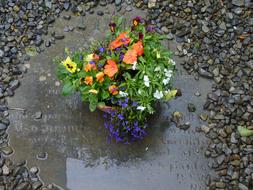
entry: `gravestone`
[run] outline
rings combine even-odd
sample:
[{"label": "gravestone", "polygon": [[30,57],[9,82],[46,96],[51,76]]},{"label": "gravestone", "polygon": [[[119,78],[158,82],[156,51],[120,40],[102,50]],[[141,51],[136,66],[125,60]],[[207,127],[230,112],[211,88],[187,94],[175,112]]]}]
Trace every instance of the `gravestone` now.
[{"label": "gravestone", "polygon": [[[50,30],[50,32],[54,31],[58,34],[64,34],[65,38],[56,42],[56,44],[48,48],[44,52],[33,57],[26,65],[29,69],[28,73],[24,76],[21,86],[16,92],[14,97],[8,99],[9,106],[13,108],[22,108],[27,111],[12,110],[9,117],[12,122],[9,131],[11,142],[15,152],[12,156],[14,160],[28,160],[28,166],[36,165],[40,167],[40,176],[45,183],[54,183],[65,189],[77,190],[92,189],[115,190],[139,190],[143,189],[148,190],[172,190],[176,189],[185,190],[202,190],[206,189],[205,185],[206,177],[210,172],[208,165],[209,160],[204,157],[204,150],[208,143],[203,135],[196,132],[196,128],[202,124],[197,115],[203,112],[202,107],[207,93],[211,87],[211,82],[204,79],[197,81],[183,70],[180,64],[183,60],[174,55],[174,59],[177,63],[177,76],[175,80],[175,87],[182,90],[183,95],[168,103],[162,103],[157,114],[151,120],[149,134],[142,142],[137,142],[127,145],[112,143],[107,142],[108,131],[104,129],[102,113],[98,111],[90,113],[87,104],[82,103],[78,93],[68,97],[63,97],[59,94],[61,88],[55,74],[55,66],[51,60],[56,56],[64,56],[64,47],[69,47],[72,51],[81,47],[87,48],[94,40],[102,40],[111,17],[115,11],[113,6],[106,6],[107,13],[102,17],[95,15],[87,15],[83,17],[72,16],[71,20],[64,20],[63,16],[71,13],[63,13]],[[177,128],[170,122],[170,116],[175,110],[183,113],[182,122],[191,122],[191,127],[185,131]],[[145,12],[132,8],[132,11],[126,12],[122,10],[118,15],[124,15],[129,22],[135,16],[140,15],[145,16]],[[187,111],[187,103],[195,103],[197,110],[194,114]],[[176,51],[176,42],[169,42],[170,51]],[[64,32],[64,28],[71,26],[76,29],[71,32]],[[202,95],[198,97],[193,95],[198,90]],[[78,28],[80,24],[86,28]]]}]

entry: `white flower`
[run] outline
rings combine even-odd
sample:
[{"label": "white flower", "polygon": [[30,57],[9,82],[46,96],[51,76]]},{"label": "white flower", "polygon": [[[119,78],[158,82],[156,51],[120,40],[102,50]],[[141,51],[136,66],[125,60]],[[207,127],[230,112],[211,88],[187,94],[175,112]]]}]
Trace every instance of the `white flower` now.
[{"label": "white flower", "polygon": [[165,69],[165,75],[167,78],[171,78],[172,76],[173,71],[171,70]]},{"label": "white flower", "polygon": [[140,106],[139,107],[138,105],[137,110],[141,110],[141,111],[145,110],[146,107]]},{"label": "white flower", "polygon": [[137,66],[137,62],[134,62],[132,68],[134,70],[136,70]]},{"label": "white flower", "polygon": [[153,94],[156,99],[161,99],[163,96],[163,92],[161,91],[155,90],[157,91]]},{"label": "white flower", "polygon": [[156,67],[154,71],[156,72],[161,70],[160,66]]},{"label": "white flower", "polygon": [[169,83],[170,79],[171,78],[165,78],[167,79],[163,79],[163,81],[162,81],[164,85],[167,85]]},{"label": "white flower", "polygon": [[169,64],[176,65],[175,61],[173,59],[169,59],[168,63],[169,61]]},{"label": "white flower", "polygon": [[127,97],[128,95],[128,93],[121,91],[119,91],[119,94],[123,97]]},{"label": "white flower", "polygon": [[144,75],[144,85],[148,87],[149,87],[150,83],[149,79],[147,75]]}]

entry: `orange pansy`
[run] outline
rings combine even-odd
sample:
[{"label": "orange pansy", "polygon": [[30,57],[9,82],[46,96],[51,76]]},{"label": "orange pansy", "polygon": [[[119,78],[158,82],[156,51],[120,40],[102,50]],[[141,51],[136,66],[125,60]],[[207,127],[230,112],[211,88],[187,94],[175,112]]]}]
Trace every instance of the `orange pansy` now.
[{"label": "orange pansy", "polygon": [[117,86],[116,85],[112,85],[110,86],[109,87],[109,92],[114,95],[117,95],[119,93],[118,90]]},{"label": "orange pansy", "polygon": [[96,61],[97,61],[101,58],[96,54],[94,52],[93,56],[93,60]]},{"label": "orange pansy", "polygon": [[138,41],[138,42],[132,45],[133,50],[135,50],[136,51],[138,56],[139,56],[143,55],[144,51],[143,45],[142,41]]},{"label": "orange pansy", "polygon": [[128,44],[130,42],[130,38],[128,37],[128,33],[126,32],[122,32],[116,39],[117,41],[121,41],[124,45]]},{"label": "orange pansy", "polygon": [[91,71],[91,69],[92,69],[96,70],[96,66],[97,65],[88,63],[87,65],[86,63],[84,70],[87,72]]},{"label": "orange pansy", "polygon": [[109,49],[112,50],[117,48],[121,46],[122,44],[118,41],[112,41],[109,46]]},{"label": "orange pansy", "polygon": [[104,80],[104,73],[102,72],[100,72],[96,74],[96,78],[101,84]]},{"label": "orange pansy", "polygon": [[104,74],[105,74],[111,78],[118,72],[118,68],[116,63],[115,61],[110,59],[111,60],[107,60],[107,65],[105,65]]},{"label": "orange pansy", "polygon": [[85,71],[87,72],[91,71],[92,66],[90,65],[92,64],[86,64],[84,68]]},{"label": "orange pansy", "polygon": [[124,62],[127,64],[134,64],[137,60],[137,52],[134,50],[128,50],[124,56],[123,61]]},{"label": "orange pansy", "polygon": [[126,45],[130,43],[131,39],[128,37],[127,32],[124,32],[120,34],[115,40],[110,43],[109,48],[111,50],[115,49],[123,45]]},{"label": "orange pansy", "polygon": [[85,82],[83,82],[87,85],[92,85],[93,83],[93,77],[91,76],[86,76],[85,78]]}]

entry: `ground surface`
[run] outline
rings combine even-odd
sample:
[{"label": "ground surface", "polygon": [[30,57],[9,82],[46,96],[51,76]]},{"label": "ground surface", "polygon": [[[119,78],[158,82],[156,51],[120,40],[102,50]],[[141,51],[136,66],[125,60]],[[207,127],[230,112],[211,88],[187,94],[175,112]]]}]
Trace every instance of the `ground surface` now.
[{"label": "ground surface", "polygon": [[[253,136],[244,137],[237,131],[238,125],[253,130],[253,0],[206,0],[200,1],[176,0],[63,0],[7,0],[0,2],[0,190],[57,190],[62,189],[51,183],[59,185],[64,189],[78,190],[91,189],[130,189],[193,190],[197,189],[220,190],[232,189],[247,190],[253,189]],[[127,146],[113,143],[108,144],[106,140],[108,132],[103,128],[102,112],[89,113],[87,105],[81,103],[78,93],[64,99],[60,94],[60,84],[55,75],[55,66],[51,60],[56,56],[64,56],[64,48],[68,47],[72,50],[82,47],[87,47],[95,40],[103,38],[112,13],[123,15],[129,20],[138,15],[146,16],[147,20],[156,27],[159,32],[167,35],[169,42],[163,41],[175,53],[173,57],[177,63],[177,74],[174,87],[181,89],[183,95],[168,103],[161,104],[156,115],[151,118],[149,135],[144,141]],[[170,122],[172,111],[184,112],[180,124],[189,123],[191,125],[176,125]],[[207,115],[198,115],[204,113],[202,107],[207,111]],[[194,104],[197,112],[188,112],[194,109]],[[39,177],[37,165],[40,169]]]},{"label": "ground surface", "polygon": [[[162,190],[175,188],[184,190],[205,189],[206,175],[210,173],[208,166],[209,159],[204,158],[204,151],[208,140],[195,131],[202,124],[197,115],[203,113],[202,106],[204,104],[207,92],[211,89],[211,82],[205,79],[196,80],[185,72],[180,64],[183,60],[175,56],[178,72],[175,82],[175,87],[182,90],[183,95],[167,104],[162,104],[158,114],[152,120],[150,125],[152,129],[148,137],[142,142],[133,144],[129,146],[116,144],[108,144],[106,138],[108,133],[103,127],[103,121],[101,112],[90,113],[87,106],[81,103],[78,95],[74,95],[68,98],[62,97],[55,74],[55,66],[52,62],[52,58],[63,55],[65,46],[72,50],[89,45],[92,41],[102,37],[107,29],[107,24],[114,9],[114,6],[107,6],[108,13],[101,17],[94,15],[89,15],[84,18],[72,16],[71,20],[66,20],[62,17],[71,13],[63,13],[50,30],[65,34],[65,38],[42,53],[33,57],[26,65],[29,69],[23,80],[20,88],[16,91],[16,95],[8,100],[10,107],[27,109],[25,113],[15,110],[10,111],[11,125],[9,129],[10,142],[15,152],[12,158],[17,161],[26,159],[30,167],[35,165],[40,167],[40,175],[44,182],[57,184],[65,189],[77,190],[92,189],[115,190],[119,189],[123,190],[132,189],[130,190],[153,189]],[[191,122],[191,127],[186,131],[178,129],[169,121],[172,111],[180,111],[184,114],[183,122]],[[63,32],[66,26],[77,26],[84,21],[86,27],[85,31],[76,29],[72,32]],[[128,20],[137,15],[145,15],[145,11],[135,10],[124,14]],[[197,109],[196,113],[191,113],[187,110],[187,106],[190,102],[195,104]],[[176,48],[176,42],[172,40],[169,44],[169,49],[174,52]],[[42,119],[35,119],[36,112],[42,112]],[[197,92],[202,94],[198,97],[193,94]]]}]

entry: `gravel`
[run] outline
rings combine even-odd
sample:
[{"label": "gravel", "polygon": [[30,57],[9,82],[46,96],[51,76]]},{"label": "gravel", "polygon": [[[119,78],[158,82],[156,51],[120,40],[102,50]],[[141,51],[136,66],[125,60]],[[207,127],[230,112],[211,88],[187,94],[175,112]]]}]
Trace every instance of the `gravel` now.
[{"label": "gravel", "polygon": [[[182,64],[189,73],[196,74],[208,79],[212,79],[214,83],[207,97],[206,102],[203,106],[209,112],[208,117],[205,113],[200,115],[200,119],[204,121],[208,120],[209,125],[200,127],[201,131],[213,142],[208,148],[206,152],[206,157],[216,157],[216,164],[210,166],[216,170],[219,177],[210,180],[209,189],[253,189],[252,179],[252,172],[248,170],[249,165],[253,164],[252,149],[253,137],[240,137],[237,131],[238,126],[253,127],[253,61],[253,49],[252,45],[253,39],[252,30],[253,18],[253,2],[249,0],[199,1],[194,1],[178,0],[180,1],[157,2],[151,9],[148,14],[151,21],[154,25],[157,24],[165,34],[170,33],[170,39],[176,38],[180,48],[179,51],[185,49],[187,54],[182,53],[178,55],[186,55],[186,61]],[[248,145],[251,149],[247,149]]]},{"label": "gravel", "polygon": [[[211,139],[211,143],[206,151],[206,157],[216,158],[216,163],[212,166],[220,177],[209,180],[209,189],[239,189],[243,190],[252,189],[253,139],[252,137],[240,137],[236,129],[238,125],[249,127],[253,125],[253,50],[252,43],[253,39],[252,16],[253,4],[251,0],[195,1],[182,0],[174,1],[165,1],[149,0],[143,1],[133,0],[133,4],[138,8],[149,9],[148,16],[151,23],[158,26],[162,32],[166,33],[171,40],[175,39],[182,46],[181,56],[186,55],[187,59],[183,66],[189,73],[196,74],[214,81],[211,93],[207,98],[204,108],[209,112],[209,116],[201,114],[200,119],[209,121],[209,125],[201,128],[205,135]],[[83,15],[94,12],[94,8],[98,3],[104,7],[107,2],[115,3],[117,10],[121,9],[122,0],[108,1],[89,1],[90,5],[85,11],[80,5],[80,0],[67,1],[63,0],[59,1],[38,1],[34,4],[31,0],[14,2],[10,0],[0,2],[1,21],[0,26],[0,63],[0,110],[1,152],[5,155],[9,155],[14,152],[8,144],[8,136],[6,131],[10,122],[4,117],[8,115],[8,109],[3,109],[7,104],[5,97],[14,95],[15,91],[20,86],[20,79],[25,72],[19,65],[23,65],[25,61],[30,59],[26,47],[36,46],[35,51],[41,52],[41,46],[49,47],[55,40],[44,42],[43,35],[47,33],[48,26],[53,24],[55,20],[60,14],[62,10],[69,10],[76,14]],[[0,189],[14,189],[18,190],[41,189],[43,184],[38,177],[32,179],[30,175],[36,175],[37,172],[30,172],[24,164],[15,164],[9,159],[1,156],[0,164],[3,175],[0,181]],[[53,39],[60,40],[66,37],[61,33],[52,33]],[[51,185],[43,187],[43,190],[52,189],[57,190],[58,186]],[[185,130],[191,126],[187,123],[180,126]],[[46,160],[45,153],[37,157]],[[76,28],[85,30],[85,24]],[[97,12],[101,17],[104,12]],[[71,19],[65,16],[66,20]]]}]

